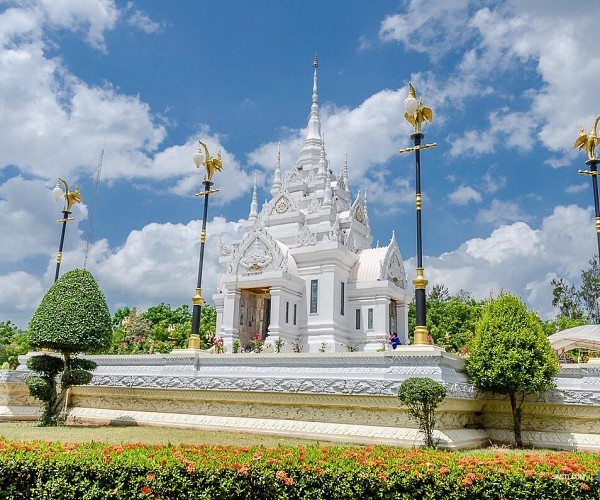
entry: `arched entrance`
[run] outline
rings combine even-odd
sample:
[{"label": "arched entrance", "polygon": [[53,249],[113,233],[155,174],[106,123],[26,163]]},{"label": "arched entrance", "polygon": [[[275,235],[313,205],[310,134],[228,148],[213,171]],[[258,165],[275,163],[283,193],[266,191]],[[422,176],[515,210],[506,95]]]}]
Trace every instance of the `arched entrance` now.
[{"label": "arched entrance", "polygon": [[257,287],[259,288],[240,289],[240,296],[239,319],[239,338],[242,349],[251,348],[250,342],[258,332],[263,340],[266,338],[270,322],[271,302],[269,287]]}]

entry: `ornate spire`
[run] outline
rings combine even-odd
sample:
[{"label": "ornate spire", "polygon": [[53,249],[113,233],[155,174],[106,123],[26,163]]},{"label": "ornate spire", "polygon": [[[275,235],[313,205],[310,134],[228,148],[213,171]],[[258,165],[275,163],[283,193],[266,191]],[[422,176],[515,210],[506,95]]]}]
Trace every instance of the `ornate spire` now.
[{"label": "ornate spire", "polygon": [[257,189],[257,175],[255,172],[254,180],[254,184],[253,193],[250,211],[249,218],[249,220],[256,220],[258,217],[258,212]]},{"label": "ornate spire", "polygon": [[271,190],[272,197],[273,196],[280,192],[282,184],[281,175],[281,161],[280,142],[278,142],[277,160],[273,184]]},{"label": "ornate spire", "polygon": [[317,104],[318,100],[317,83],[317,69],[319,65],[318,56],[319,55],[315,54],[313,60],[314,75],[313,78],[313,94],[312,98],[313,100],[313,104]]},{"label": "ornate spire", "polygon": [[370,227],[369,224],[368,212],[368,208],[367,191],[365,187],[364,192],[364,222],[368,229]]},{"label": "ornate spire", "polygon": [[326,182],[324,196],[323,205],[321,205],[325,208],[331,207],[332,205],[332,198],[331,181],[329,169],[327,169],[326,174]]},{"label": "ornate spire", "polygon": [[326,177],[327,166],[327,162],[325,148],[325,135],[323,132],[323,138],[321,148],[321,152],[318,171],[317,176],[318,178],[322,179]]},{"label": "ornate spire", "polygon": [[315,55],[313,62],[314,73],[313,78],[313,87],[311,111],[307,129],[307,135],[296,166],[297,169],[301,170],[306,166],[318,164],[320,157],[320,152],[322,143],[321,126],[318,109],[317,71],[319,64],[317,55]]},{"label": "ornate spire", "polygon": [[349,193],[350,192],[349,185],[348,169],[347,152],[345,155],[344,165],[342,171],[342,176],[345,190]]}]

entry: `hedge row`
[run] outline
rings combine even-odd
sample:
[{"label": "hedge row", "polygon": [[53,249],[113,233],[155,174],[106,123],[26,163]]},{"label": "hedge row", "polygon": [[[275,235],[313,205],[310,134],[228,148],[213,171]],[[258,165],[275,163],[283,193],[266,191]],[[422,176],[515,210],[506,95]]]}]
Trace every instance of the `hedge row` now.
[{"label": "hedge row", "polygon": [[515,453],[469,452],[461,453],[421,450],[408,450],[386,447],[337,447],[331,446],[252,448],[200,445],[154,446],[138,444],[109,445],[96,443],[74,444],[35,442],[25,443],[0,440],[0,499],[123,499],[146,498],[177,499],[185,498],[206,499],[406,499],[410,498],[431,499],[567,499],[600,498],[600,482],[596,479],[600,468],[600,456],[589,453]]}]

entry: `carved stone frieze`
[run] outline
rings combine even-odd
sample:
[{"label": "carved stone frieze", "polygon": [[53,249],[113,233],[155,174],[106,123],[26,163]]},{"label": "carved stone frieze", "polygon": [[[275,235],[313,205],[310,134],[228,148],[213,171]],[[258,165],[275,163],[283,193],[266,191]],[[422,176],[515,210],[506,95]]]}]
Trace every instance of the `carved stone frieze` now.
[{"label": "carved stone frieze", "polygon": [[309,214],[316,213],[321,207],[322,201],[319,199],[315,198],[309,202],[307,207],[307,211]]},{"label": "carved stone frieze", "polygon": [[309,228],[308,224],[305,223],[300,231],[297,235],[296,239],[296,243],[298,247],[307,246],[314,246],[317,242],[317,237],[315,233]]}]

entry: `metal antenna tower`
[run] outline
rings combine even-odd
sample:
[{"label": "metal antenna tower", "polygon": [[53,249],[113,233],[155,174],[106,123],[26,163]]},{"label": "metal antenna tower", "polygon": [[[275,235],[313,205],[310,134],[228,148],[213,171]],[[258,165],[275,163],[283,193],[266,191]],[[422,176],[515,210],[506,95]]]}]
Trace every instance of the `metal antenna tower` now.
[{"label": "metal antenna tower", "polygon": [[99,182],[100,180],[104,157],[104,149],[105,145],[103,145],[100,153],[94,191],[93,199],[89,216],[89,222],[88,226],[86,242],[85,247],[84,261],[83,268],[86,269],[87,260],[89,255],[93,238],[93,232],[94,216],[97,198],[98,188]]}]

